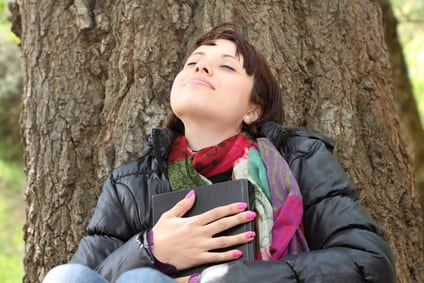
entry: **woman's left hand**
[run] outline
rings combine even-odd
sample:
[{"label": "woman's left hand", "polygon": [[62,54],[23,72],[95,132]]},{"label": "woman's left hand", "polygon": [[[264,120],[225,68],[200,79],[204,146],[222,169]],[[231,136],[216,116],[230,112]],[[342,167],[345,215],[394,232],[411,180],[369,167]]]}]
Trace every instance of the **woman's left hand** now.
[{"label": "woman's left hand", "polygon": [[251,211],[246,211],[247,203],[234,203],[218,207],[197,215],[189,217],[182,217],[193,205],[195,200],[194,189],[184,199],[180,201],[172,208],[164,213],[152,229],[153,238],[151,251],[154,257],[159,261],[173,266],[178,270],[183,270],[188,268],[206,263],[218,263],[233,260],[238,258],[242,255],[241,251],[234,249],[230,249],[223,251],[216,251],[216,250],[250,242],[254,240],[255,234],[253,231],[239,233],[235,235],[214,237],[214,235],[240,224],[255,220],[256,213]]}]

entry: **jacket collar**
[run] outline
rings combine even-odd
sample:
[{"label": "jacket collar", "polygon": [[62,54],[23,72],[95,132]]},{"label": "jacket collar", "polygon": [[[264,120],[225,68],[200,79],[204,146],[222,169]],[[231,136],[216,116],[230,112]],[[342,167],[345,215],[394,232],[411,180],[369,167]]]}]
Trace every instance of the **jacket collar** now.
[{"label": "jacket collar", "polygon": [[156,128],[152,130],[152,133],[147,136],[144,147],[144,153],[151,152],[154,156],[167,160],[171,146],[173,141],[177,135],[177,133],[167,128]]},{"label": "jacket collar", "polygon": [[[147,137],[145,142],[144,153],[149,152],[153,153],[157,157],[167,159],[170,149],[172,143],[175,138],[178,134],[172,130],[167,128],[155,128]],[[284,133],[287,132],[285,128],[281,127],[279,124],[272,122],[264,122],[259,127],[259,132],[261,137],[266,137],[275,145],[281,144],[282,138]]]},{"label": "jacket collar", "polygon": [[[259,135],[262,137],[268,138],[277,148],[279,148],[287,144],[287,138],[291,136],[301,136],[314,139],[318,139],[324,142],[331,151],[334,146],[334,141],[327,137],[321,135],[316,132],[308,131],[304,129],[286,128],[274,122],[265,122],[258,125]],[[167,128],[154,128],[152,132],[146,139],[144,152],[151,152],[157,157],[167,160],[172,142],[178,134],[175,132]]]},{"label": "jacket collar", "polygon": [[263,122],[259,127],[259,135],[268,138],[277,148],[282,146],[287,145],[289,138],[294,136],[301,137],[314,140],[321,140],[331,152],[334,148],[334,144],[335,146],[334,140],[328,137],[324,136],[317,132],[304,129],[305,128],[286,128],[274,122]]}]

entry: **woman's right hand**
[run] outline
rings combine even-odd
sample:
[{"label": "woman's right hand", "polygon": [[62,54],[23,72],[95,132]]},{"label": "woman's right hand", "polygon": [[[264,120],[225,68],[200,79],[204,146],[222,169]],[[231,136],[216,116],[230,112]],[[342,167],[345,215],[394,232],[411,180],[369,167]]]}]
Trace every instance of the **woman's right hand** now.
[{"label": "woman's right hand", "polygon": [[221,252],[210,252],[210,250],[225,248],[252,241],[255,237],[254,231],[228,236],[213,237],[214,235],[226,230],[237,225],[251,221],[256,218],[256,213],[251,211],[245,211],[247,207],[247,203],[235,203],[224,206],[218,207],[198,215],[190,217],[183,218],[184,214],[193,206],[195,199],[195,195],[194,190],[191,190],[184,199],[180,201],[172,208],[163,214],[152,229],[153,235],[153,247],[152,252],[155,258],[161,262],[173,265],[179,270],[185,269],[202,264],[209,263],[217,263],[232,260],[242,256],[240,250],[232,249]]}]

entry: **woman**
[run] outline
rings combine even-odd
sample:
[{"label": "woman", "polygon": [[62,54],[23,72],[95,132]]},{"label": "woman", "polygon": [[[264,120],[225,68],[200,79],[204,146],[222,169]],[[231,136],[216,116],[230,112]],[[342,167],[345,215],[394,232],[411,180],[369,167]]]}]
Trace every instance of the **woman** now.
[{"label": "woman", "polygon": [[[172,112],[166,128],[155,129],[147,138],[143,157],[120,166],[111,173],[106,182],[87,230],[70,264],[57,267],[48,274],[44,282],[98,282],[117,281],[176,282],[200,282],[396,282],[394,262],[383,232],[358,203],[357,194],[346,174],[331,153],[333,146],[331,141],[317,134],[301,130],[286,129],[278,125],[283,122],[281,91],[263,56],[239,34],[232,24],[223,24],[203,35],[195,44],[182,70],[174,80],[170,98]],[[170,191],[241,178],[246,178],[255,185],[256,211],[247,211],[245,203],[236,203],[214,209],[194,217],[182,217],[192,206],[196,197],[193,189],[173,208],[163,214],[156,225],[151,224],[151,199],[153,195]],[[213,250],[250,242],[255,240],[259,247],[256,261],[244,261],[239,250],[235,249],[219,252]],[[225,237],[212,237],[217,233],[242,223],[256,221],[257,230]],[[214,263],[215,265],[191,276],[179,277],[179,271],[205,263]],[[69,273],[73,277],[74,281],[69,281]],[[75,279],[79,275],[86,280]]]}]

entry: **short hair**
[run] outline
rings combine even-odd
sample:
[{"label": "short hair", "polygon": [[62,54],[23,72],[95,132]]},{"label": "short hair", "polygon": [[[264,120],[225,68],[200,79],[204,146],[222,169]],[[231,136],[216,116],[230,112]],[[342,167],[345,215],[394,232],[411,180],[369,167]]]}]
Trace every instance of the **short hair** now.
[{"label": "short hair", "polygon": [[[194,50],[203,45],[215,45],[215,40],[222,39],[232,41],[236,46],[236,55],[241,55],[243,58],[243,67],[248,75],[253,76],[254,82],[250,99],[251,102],[258,105],[261,109],[261,113],[258,119],[254,122],[250,124],[242,123],[242,130],[248,133],[254,137],[258,137],[258,125],[263,122],[268,121],[272,121],[281,124],[283,123],[284,115],[282,100],[282,95],[280,87],[272,73],[264,56],[253,47],[241,34],[235,24],[231,23],[224,23],[214,28],[200,37],[195,43],[188,54],[191,54]],[[166,126],[180,134],[184,134],[184,126],[182,122],[174,113],[170,113]]]}]

